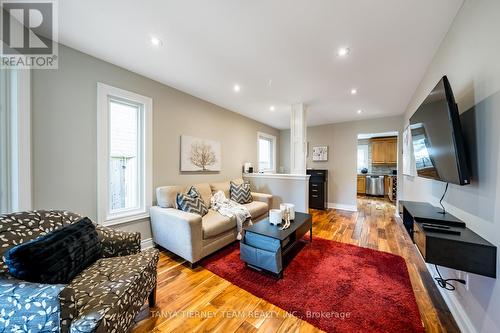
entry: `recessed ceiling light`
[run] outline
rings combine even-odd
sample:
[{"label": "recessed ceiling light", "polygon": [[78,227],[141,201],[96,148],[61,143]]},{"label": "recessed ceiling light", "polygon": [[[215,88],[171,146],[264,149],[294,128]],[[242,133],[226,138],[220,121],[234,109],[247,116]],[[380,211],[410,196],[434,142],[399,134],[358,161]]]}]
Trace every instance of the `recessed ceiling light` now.
[{"label": "recessed ceiling light", "polygon": [[272,112],[276,111],[275,110],[275,108],[272,104],[272,106],[270,106],[269,110]]},{"label": "recessed ceiling light", "polygon": [[237,84],[235,84],[233,88],[233,89],[235,92],[239,92],[241,89],[241,87]]},{"label": "recessed ceiling light", "polygon": [[358,111],[357,109],[357,114],[361,114],[363,112],[360,108]]},{"label": "recessed ceiling light", "polygon": [[353,95],[357,94],[357,89],[353,88],[355,89],[351,89],[350,93]]},{"label": "recessed ceiling light", "polygon": [[350,49],[346,47],[342,47],[338,49],[337,54],[340,57],[344,57],[346,56],[350,53]]},{"label": "recessed ceiling light", "polygon": [[162,42],[159,38],[155,37],[151,37],[150,41],[152,45],[157,47],[160,46],[161,46]]}]

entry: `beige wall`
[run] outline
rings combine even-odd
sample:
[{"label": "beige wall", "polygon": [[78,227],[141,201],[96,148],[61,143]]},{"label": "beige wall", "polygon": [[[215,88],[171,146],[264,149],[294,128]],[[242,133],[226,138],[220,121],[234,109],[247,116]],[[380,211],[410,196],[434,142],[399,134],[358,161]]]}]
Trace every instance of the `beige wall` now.
[{"label": "beige wall", "polygon": [[[328,202],[339,208],[347,208],[354,209],[356,205],[357,149],[357,135],[361,133],[367,134],[394,131],[401,132],[403,116],[395,116],[376,119],[364,120],[347,122],[317,126],[307,128],[307,140],[309,144],[309,155],[307,159],[307,168],[329,169]],[[329,158],[327,162],[313,162],[311,154],[312,145],[328,145],[329,149]],[[281,152],[280,164],[289,170],[289,157],[284,154],[285,150],[289,145],[284,144],[291,133],[286,130],[280,131]]]},{"label": "beige wall", "polygon": [[[499,139],[500,117],[500,19],[500,0],[466,0],[430,65],[412,99],[405,114],[405,124],[442,75],[447,75],[449,79],[462,115],[462,126],[466,134],[472,155],[473,167],[473,180],[471,185],[463,186],[450,185],[444,204],[448,211],[465,221],[467,226],[494,244],[500,247],[500,148]],[[452,309],[464,332],[500,332],[500,281],[468,273],[468,289],[458,284],[456,291],[452,293],[446,292],[452,303]],[[403,195],[406,200],[426,201],[437,205],[446,184],[440,182],[403,176]],[[459,272],[443,268],[442,272],[445,277],[457,277]],[[500,261],[497,254],[497,267],[500,267]]]},{"label": "beige wall", "polygon": [[[34,70],[32,75],[33,157],[33,191],[34,207],[38,209],[51,208],[67,209],[86,215],[95,220],[97,215],[96,188],[96,83],[100,82],[151,97],[153,101],[153,187],[171,184],[183,184],[224,180],[241,176],[242,162],[249,161],[257,165],[257,132],[262,131],[279,137],[280,131],[137,74],[61,45],[59,52],[59,70]],[[220,141],[222,146],[222,172],[210,174],[181,174],[179,170],[180,138],[182,134],[191,135]],[[143,239],[151,238],[149,222],[121,225],[122,229],[141,231]]]}]

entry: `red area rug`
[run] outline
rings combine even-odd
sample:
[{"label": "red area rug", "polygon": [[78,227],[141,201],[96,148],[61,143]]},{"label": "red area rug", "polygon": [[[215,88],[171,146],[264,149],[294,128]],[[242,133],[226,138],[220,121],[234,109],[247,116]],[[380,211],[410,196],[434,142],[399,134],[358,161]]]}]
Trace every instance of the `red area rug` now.
[{"label": "red area rug", "polygon": [[246,267],[239,257],[239,244],[235,243],[200,262],[202,266],[234,284],[327,332],[425,332],[421,320],[404,259],[398,256],[387,253],[319,238],[314,238],[312,243],[305,245],[285,269],[284,278],[279,280]]}]

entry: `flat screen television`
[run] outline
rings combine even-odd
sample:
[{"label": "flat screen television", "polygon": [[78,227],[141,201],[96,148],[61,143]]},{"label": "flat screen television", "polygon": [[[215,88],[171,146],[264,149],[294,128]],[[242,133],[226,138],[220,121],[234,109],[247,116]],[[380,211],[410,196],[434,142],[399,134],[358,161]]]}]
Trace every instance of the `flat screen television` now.
[{"label": "flat screen television", "polygon": [[410,126],[417,172],[418,176],[460,185],[470,184],[470,175],[468,165],[468,158],[465,146],[458,109],[450,84],[445,75],[437,84],[410,119]]}]

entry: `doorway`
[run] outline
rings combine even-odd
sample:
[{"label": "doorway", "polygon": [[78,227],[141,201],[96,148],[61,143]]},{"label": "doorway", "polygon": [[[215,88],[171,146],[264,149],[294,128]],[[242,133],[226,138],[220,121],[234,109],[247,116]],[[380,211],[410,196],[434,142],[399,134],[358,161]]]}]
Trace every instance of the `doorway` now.
[{"label": "doorway", "polygon": [[395,206],[397,198],[397,181],[398,159],[398,131],[374,133],[362,133],[358,134],[357,149],[357,198],[358,206],[372,203],[376,205],[388,205]]}]

